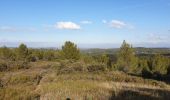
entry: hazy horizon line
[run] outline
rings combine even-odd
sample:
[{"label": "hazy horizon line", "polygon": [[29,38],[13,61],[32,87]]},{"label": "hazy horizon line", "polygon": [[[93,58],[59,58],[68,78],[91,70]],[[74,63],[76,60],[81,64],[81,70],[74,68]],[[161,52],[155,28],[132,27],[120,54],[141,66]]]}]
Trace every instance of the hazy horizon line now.
[{"label": "hazy horizon line", "polygon": [[[26,44],[28,47],[33,48],[61,48],[61,46],[65,43],[63,42],[0,42],[0,47],[4,46],[11,47],[17,47],[22,43]],[[112,48],[118,48],[120,47],[122,43],[79,43],[73,42],[80,48],[102,48],[100,49],[105,48],[109,49]],[[164,43],[154,43],[142,42],[140,43],[132,43],[133,47],[137,47],[152,48],[170,48],[170,44]]]}]

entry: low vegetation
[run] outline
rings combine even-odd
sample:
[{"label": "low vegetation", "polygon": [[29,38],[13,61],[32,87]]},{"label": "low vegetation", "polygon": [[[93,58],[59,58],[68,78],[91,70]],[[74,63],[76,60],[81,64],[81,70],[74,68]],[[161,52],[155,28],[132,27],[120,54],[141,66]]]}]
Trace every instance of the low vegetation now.
[{"label": "low vegetation", "polygon": [[57,100],[112,100],[166,100],[169,98],[170,92],[169,79],[170,81],[170,59],[162,54],[146,55],[142,56],[138,56],[135,52],[134,48],[129,44],[124,41],[117,53],[112,55],[105,53],[94,55],[92,54],[82,53],[73,42],[68,41],[63,45],[61,50],[49,49],[37,49],[27,48],[26,44],[22,44],[17,48],[9,48],[4,46],[0,48],[0,100]]}]

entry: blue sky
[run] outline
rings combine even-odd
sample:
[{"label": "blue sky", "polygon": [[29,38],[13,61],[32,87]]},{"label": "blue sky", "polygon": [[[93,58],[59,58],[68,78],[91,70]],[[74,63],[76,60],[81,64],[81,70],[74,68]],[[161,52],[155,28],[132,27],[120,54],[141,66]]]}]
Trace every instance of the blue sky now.
[{"label": "blue sky", "polygon": [[135,46],[156,47],[170,47],[170,0],[26,0],[0,0],[0,45],[15,46],[18,42],[22,42],[26,43],[30,46],[54,46],[63,44],[63,42],[69,40],[74,42],[81,47],[94,47],[109,48],[119,46],[124,39]]}]

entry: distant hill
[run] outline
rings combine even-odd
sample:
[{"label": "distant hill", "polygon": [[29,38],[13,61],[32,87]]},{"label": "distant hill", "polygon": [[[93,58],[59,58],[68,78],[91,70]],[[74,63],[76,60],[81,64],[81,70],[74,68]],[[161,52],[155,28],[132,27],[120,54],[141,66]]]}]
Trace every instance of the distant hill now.
[{"label": "distant hill", "polygon": [[[140,47],[136,47],[135,49],[134,47],[136,54],[158,54],[156,53],[163,54],[170,54],[170,48],[148,48]],[[118,52],[119,48],[105,49],[96,48],[94,49],[81,49],[81,52],[87,54],[95,54],[93,55],[98,54],[104,54],[102,53],[109,54],[116,54]]]}]

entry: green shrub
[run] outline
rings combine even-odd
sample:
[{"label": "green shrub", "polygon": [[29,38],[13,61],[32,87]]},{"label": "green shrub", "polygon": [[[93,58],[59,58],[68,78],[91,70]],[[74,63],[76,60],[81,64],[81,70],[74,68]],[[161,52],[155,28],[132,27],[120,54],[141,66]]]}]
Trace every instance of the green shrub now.
[{"label": "green shrub", "polygon": [[13,59],[13,55],[14,55],[12,51],[12,50],[5,46],[1,48],[0,49],[0,58],[6,60],[12,59],[11,60]]},{"label": "green shrub", "polygon": [[54,59],[55,55],[54,56],[55,51],[50,50],[46,50],[43,55],[43,59],[46,60],[48,60],[49,61]]},{"label": "green shrub", "polygon": [[90,63],[94,63],[95,61],[95,60],[91,55],[83,54],[81,56],[81,60],[84,62],[89,64]]},{"label": "green shrub", "polygon": [[152,59],[152,71],[158,73],[162,74],[166,74],[167,73],[168,63],[168,59],[162,55],[158,54],[154,55],[154,57]]}]

